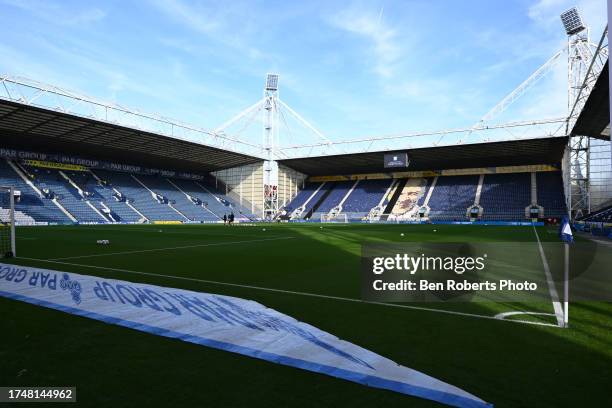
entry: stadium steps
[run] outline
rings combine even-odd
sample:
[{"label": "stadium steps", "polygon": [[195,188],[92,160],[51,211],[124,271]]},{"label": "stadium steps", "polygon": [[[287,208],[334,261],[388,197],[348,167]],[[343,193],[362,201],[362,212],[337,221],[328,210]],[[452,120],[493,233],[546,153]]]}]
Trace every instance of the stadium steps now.
[{"label": "stadium steps", "polygon": [[177,201],[177,207],[182,210],[184,207],[185,211],[190,213],[188,214],[192,214],[197,221],[203,221],[210,220],[211,216],[217,218],[214,213],[202,204],[195,204],[194,200],[201,200],[193,196],[179,187],[172,179],[166,178],[165,180],[175,189],[181,194],[180,197],[182,201]]},{"label": "stadium steps", "polygon": [[360,182],[360,180],[355,180],[355,181],[352,185],[348,191],[337,205],[338,206],[334,207],[340,209],[340,212],[342,212],[343,205],[344,205],[355,190]]},{"label": "stadium steps", "polygon": [[87,205],[103,219],[106,223],[110,222],[114,222],[114,220],[108,216],[104,215],[101,211],[92,204],[89,198],[91,197],[86,194],[87,190],[78,184],[66,173],[60,170],[59,174],[67,180],[70,185],[77,190],[77,191]]},{"label": "stadium steps", "polygon": [[430,220],[439,221],[464,221],[468,220],[468,209],[473,205],[475,198],[479,179],[479,175],[455,175],[451,176],[439,176],[428,203],[430,210],[428,215]]},{"label": "stadium steps", "polygon": [[259,219],[256,215],[251,212],[255,209],[254,204],[243,198],[242,203],[239,195],[229,189],[227,185],[220,180],[216,179],[218,184],[225,187],[225,192],[211,183],[201,182],[195,182],[200,186],[218,201],[229,207],[230,210],[235,213],[236,220],[241,221],[250,221]]},{"label": "stadium steps", "polygon": [[127,198],[129,204],[133,207],[150,222],[161,221],[182,221],[185,219],[166,205],[154,199],[150,191],[146,189],[133,178],[130,174],[105,170],[96,170],[97,174],[112,185],[114,189]]},{"label": "stadium steps", "polygon": [[78,191],[66,178],[59,170],[53,169],[24,166],[30,173],[36,175],[35,183],[42,189],[46,188],[55,194],[54,199],[58,201],[79,223],[106,223],[107,219],[93,209],[83,198]]},{"label": "stadium steps", "polygon": [[331,191],[318,205],[318,209],[313,209],[313,216],[318,218],[322,215],[327,214],[333,211],[333,209],[340,205],[341,200],[348,194],[352,186],[356,182],[352,181],[340,181],[333,183]]},{"label": "stadium steps", "polygon": [[392,196],[384,210],[380,220],[386,221],[391,213],[397,202],[408,180],[409,179],[399,179],[398,183]]},{"label": "stadium steps", "polygon": [[59,203],[55,200],[51,200],[44,198],[42,193],[29,178],[26,170],[21,168],[18,164],[7,159],[0,161],[0,183],[7,185],[13,185],[21,194],[20,202],[15,204],[16,210],[20,210],[32,217],[38,222],[52,222],[67,223],[76,222],[76,219]]},{"label": "stadium steps", "polygon": [[201,201],[202,203],[202,208],[205,212],[203,214],[203,221],[209,221],[207,222],[217,221],[229,210],[222,204],[204,188],[196,182],[192,180],[180,179],[173,179],[172,183],[176,185],[183,192]]},{"label": "stadium steps", "polygon": [[[165,198],[165,200],[168,200],[167,206],[173,210],[182,217],[186,221],[190,221],[190,218],[188,217],[182,212],[174,206],[171,203],[167,196],[162,193],[163,192],[158,192],[154,191],[150,188],[142,181],[135,175],[131,174],[132,178],[136,181],[144,188],[147,190],[152,194],[157,196],[161,196]],[[144,179],[143,175],[140,177]]]},{"label": "stadium steps", "polygon": [[295,219],[304,218],[304,214],[308,209],[312,207],[312,206],[309,207],[310,203],[314,201],[315,203],[323,192],[325,187],[327,183],[322,181],[317,187],[310,191],[304,203],[298,206],[296,205],[294,210],[292,212],[290,218]]},{"label": "stadium steps", "polygon": [[[308,211],[305,216],[304,219],[310,219],[312,216],[325,201],[327,197],[331,194],[335,187],[335,185],[330,183],[327,183],[327,185],[331,185],[331,188],[326,189],[323,193],[314,204]],[[323,186],[322,189],[324,188]]]},{"label": "stadium steps", "polygon": [[97,194],[101,196],[104,204],[106,206],[112,211],[113,217],[118,216],[120,222],[135,223],[147,221],[149,220],[126,201],[120,201],[117,195],[121,196],[123,194],[110,185],[105,185],[105,183],[94,171],[90,169],[90,173],[96,182],[92,184],[90,188]]}]

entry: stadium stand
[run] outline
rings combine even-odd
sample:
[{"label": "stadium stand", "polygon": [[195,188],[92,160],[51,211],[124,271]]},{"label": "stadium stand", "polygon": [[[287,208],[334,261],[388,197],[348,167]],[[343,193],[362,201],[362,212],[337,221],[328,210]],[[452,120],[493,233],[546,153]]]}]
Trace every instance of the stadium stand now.
[{"label": "stadium stand", "polygon": [[390,186],[393,181],[392,179],[383,179],[379,180],[360,180],[359,182],[343,204],[342,212],[346,214],[349,219],[360,219],[366,216],[373,208],[377,206]]},{"label": "stadium stand", "polygon": [[103,215],[94,209],[94,208],[64,176],[59,170],[51,169],[39,168],[28,166],[21,166],[27,173],[32,176],[32,180],[37,187],[42,191],[48,191],[77,221],[87,223],[99,223],[108,221]]},{"label": "stadium stand", "polygon": [[95,202],[98,209],[104,214],[108,210],[111,220],[115,222],[134,223],[144,221],[144,217],[138,213],[135,209],[129,206],[125,197],[122,197],[120,193],[114,189],[112,185],[96,178],[97,176],[91,172],[76,172],[74,173],[67,173],[77,184],[81,185],[84,190],[91,194],[90,202]]},{"label": "stadium stand", "polygon": [[9,186],[13,186],[19,193],[19,198],[15,204],[15,209],[23,214],[19,220],[16,215],[16,221],[20,221],[29,225],[34,220],[37,222],[71,222],[70,218],[65,214],[49,199],[44,198],[31,186],[25,182],[22,178],[6,160],[0,160],[0,185]]},{"label": "stadium stand", "polygon": [[[427,220],[434,221],[469,221],[468,209],[475,205],[479,205],[481,221],[524,221],[528,219],[530,205],[540,208],[540,218],[559,218],[566,214],[562,177],[560,171],[532,172],[498,174],[443,176],[422,178],[345,180],[341,181],[308,182],[285,207],[285,218],[319,220],[322,214],[330,214],[339,210],[351,220],[375,219],[405,221]],[[95,169],[67,170],[39,167],[2,159],[0,163],[0,184],[13,186],[21,193],[16,208],[18,221],[23,224],[40,222],[59,223],[104,223],[115,222],[130,223],[164,221],[181,222],[215,222],[232,211],[238,220],[254,219],[253,215],[228,195],[213,185],[219,182],[213,178],[196,180]],[[612,209],[591,215],[593,220],[607,222],[612,219]],[[0,209],[0,218],[4,215],[6,209]],[[480,196],[477,192],[481,180]],[[297,214],[296,210],[302,208],[303,212]]]},{"label": "stadium stand", "polygon": [[482,220],[489,221],[515,221],[519,220],[523,221],[526,219],[525,210],[531,203],[531,178],[529,173],[510,173],[506,174],[486,174],[484,178],[480,200],[480,204],[483,209]]},{"label": "stadium stand", "polygon": [[135,178],[130,174],[115,172],[104,170],[95,170],[95,174],[102,179],[112,184],[114,188],[127,197],[129,203],[141,213],[150,221],[185,221],[185,217],[168,205],[168,202],[162,197],[156,197],[154,192],[149,190]]},{"label": "stadium stand", "polygon": [[188,195],[177,188],[177,186],[167,179],[159,176],[139,175],[136,178],[150,190],[161,196],[168,201],[168,205],[172,207],[190,221],[202,221],[206,215],[207,220],[212,218],[210,212],[203,208],[201,200],[191,200]]},{"label": "stadium stand", "polygon": [[400,193],[396,202],[391,211],[391,215],[396,219],[413,219],[418,209],[423,203],[427,190],[428,183],[427,179],[421,178],[412,178],[407,180]]},{"label": "stadium stand", "polygon": [[430,208],[429,219],[433,221],[462,221],[466,220],[467,209],[474,203],[479,177],[478,175],[471,175],[467,176],[439,176],[428,204]]},{"label": "stadium stand", "polygon": [[204,188],[202,184],[192,180],[174,179],[170,181],[185,194],[191,197],[200,203],[200,208],[204,211],[197,214],[196,219],[203,221],[218,221],[222,216],[230,211],[226,205],[222,203],[212,194]]},{"label": "stadium stand", "polygon": [[[529,214],[527,210],[534,199],[536,205],[543,210],[542,217],[559,218],[566,214],[565,202],[562,186],[561,172],[537,172],[536,177],[537,194],[532,198],[531,189],[531,173],[506,173],[498,174],[445,176],[422,178],[396,179],[388,195],[385,196],[394,180],[390,179],[374,180],[361,180],[350,193],[342,205],[342,213],[352,220],[358,220],[372,215],[371,211],[382,202],[385,213],[377,215],[381,220],[414,221],[422,218],[434,221],[466,221],[471,219],[467,211],[476,204],[483,210],[479,219],[483,221],[526,221]],[[285,208],[290,212],[306,204],[306,210],[300,218],[318,220],[321,214],[327,214],[337,206],[354,185],[354,181],[341,181],[339,182],[327,182],[317,191],[321,184],[309,182],[305,186]],[[476,197],[481,176],[483,181],[480,196]],[[428,214],[424,209],[429,209]]]},{"label": "stadium stand", "polygon": [[331,183],[327,182],[328,183],[323,183],[319,185],[318,189],[303,206],[304,210],[302,213],[304,219],[310,219],[312,215],[313,210],[318,207],[319,203],[326,197],[326,195],[330,193],[331,189]]},{"label": "stadium stand", "polygon": [[601,209],[586,216],[581,218],[579,221],[590,222],[595,222],[612,223],[612,205]]},{"label": "stadium stand", "polygon": [[[193,181],[197,186],[208,194],[212,198],[207,204],[212,205],[211,210],[215,212],[215,214],[221,218],[223,214],[228,214],[233,211],[236,220],[245,221],[256,220],[258,217],[252,213],[250,209],[243,205],[241,205],[240,198],[237,194],[227,193],[223,191],[225,185],[220,181],[213,178],[207,179],[200,181]],[[218,187],[214,186],[219,183]]]},{"label": "stadium stand", "polygon": [[329,194],[324,196],[316,208],[313,208],[312,218],[316,219],[320,217],[321,214],[326,214],[339,205],[341,201],[349,192],[351,188],[355,183],[355,181],[339,181],[341,182],[330,183],[326,186],[329,190]]},{"label": "stadium stand", "polygon": [[563,191],[563,180],[560,172],[542,172],[540,173],[536,173],[537,187],[537,204],[544,208],[544,217],[554,217],[558,218],[567,215],[567,211]]},{"label": "stadium stand", "polygon": [[317,189],[322,183],[313,183],[309,182],[304,185],[303,189],[299,190],[295,197],[284,207],[288,214],[290,213],[304,204],[308,199]]}]

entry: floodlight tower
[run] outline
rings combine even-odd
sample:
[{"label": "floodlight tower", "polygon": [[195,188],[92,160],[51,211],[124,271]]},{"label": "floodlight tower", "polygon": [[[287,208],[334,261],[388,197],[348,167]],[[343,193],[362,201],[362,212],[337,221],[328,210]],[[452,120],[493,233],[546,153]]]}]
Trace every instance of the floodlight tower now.
[{"label": "floodlight tower", "polygon": [[264,98],[263,105],[264,109],[263,134],[263,144],[264,154],[266,159],[264,165],[264,218],[272,218],[278,211],[278,165],[275,160],[276,152],[275,153],[278,128],[279,99],[278,98],[278,83],[279,75],[269,73],[267,76],[264,91]]},{"label": "floodlight tower", "polygon": [[[568,37],[567,47],[568,53],[568,112],[566,128],[566,134],[570,135],[574,125],[603,67],[600,58],[596,58],[596,53],[590,39],[590,31],[584,22],[577,7],[573,7],[559,15]],[[589,151],[590,141],[587,136],[575,135],[570,138],[569,145],[569,160],[567,168],[569,186],[566,190],[567,194],[567,207],[572,218],[590,212],[590,199],[589,182],[590,156]]]}]

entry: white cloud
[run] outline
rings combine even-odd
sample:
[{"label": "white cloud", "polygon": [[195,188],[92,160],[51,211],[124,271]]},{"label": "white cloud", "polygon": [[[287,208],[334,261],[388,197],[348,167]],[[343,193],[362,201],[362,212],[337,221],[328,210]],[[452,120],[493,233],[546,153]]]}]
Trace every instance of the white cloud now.
[{"label": "white cloud", "polygon": [[331,19],[332,25],[343,30],[361,37],[367,41],[368,52],[373,51],[373,55],[374,71],[379,75],[386,78],[391,77],[394,72],[394,65],[398,60],[402,54],[402,50],[398,43],[398,34],[396,30],[386,25],[383,20],[382,15],[382,10],[377,14],[354,10],[347,10],[338,14]]},{"label": "white cloud", "polygon": [[170,17],[180,23],[185,25],[191,29],[208,35],[219,28],[219,22],[210,11],[205,9],[188,5],[179,0],[156,0],[152,3]]}]

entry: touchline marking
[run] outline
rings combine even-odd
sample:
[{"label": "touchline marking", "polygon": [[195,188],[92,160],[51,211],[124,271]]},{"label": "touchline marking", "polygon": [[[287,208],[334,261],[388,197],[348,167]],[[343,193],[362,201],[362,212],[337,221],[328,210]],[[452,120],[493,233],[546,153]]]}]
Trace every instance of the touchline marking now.
[{"label": "touchline marking", "polygon": [[55,260],[19,257],[21,259],[58,264],[113,271],[147,276],[158,277],[189,281],[208,284],[243,288],[264,291],[326,299],[390,307],[423,311],[434,312],[445,314],[508,322],[559,328],[560,326],[550,323],[519,320],[511,320],[499,319],[494,316],[490,316],[470,313],[431,308],[415,306],[395,304],[379,302],[365,301],[358,299],[304,292],[270,288],[241,284],[216,281],[185,277],[170,275],[106,267],[65,262]]},{"label": "touchline marking", "polygon": [[550,271],[546,256],[545,254],[536,229],[534,225],[533,228],[537,241],[539,249],[540,254],[544,268],[547,283],[552,301],[553,307],[555,314],[559,327],[564,327],[563,311]]},{"label": "touchline marking", "polygon": [[57,258],[48,259],[48,261],[54,261],[76,259],[117,255],[141,253],[172,250],[194,248],[200,247],[217,246],[250,243],[271,241],[280,240],[294,239],[297,237],[278,237],[272,238],[250,240],[211,243],[182,246],[148,249],[142,250],[124,251],[120,252],[96,254],[77,256]]}]

